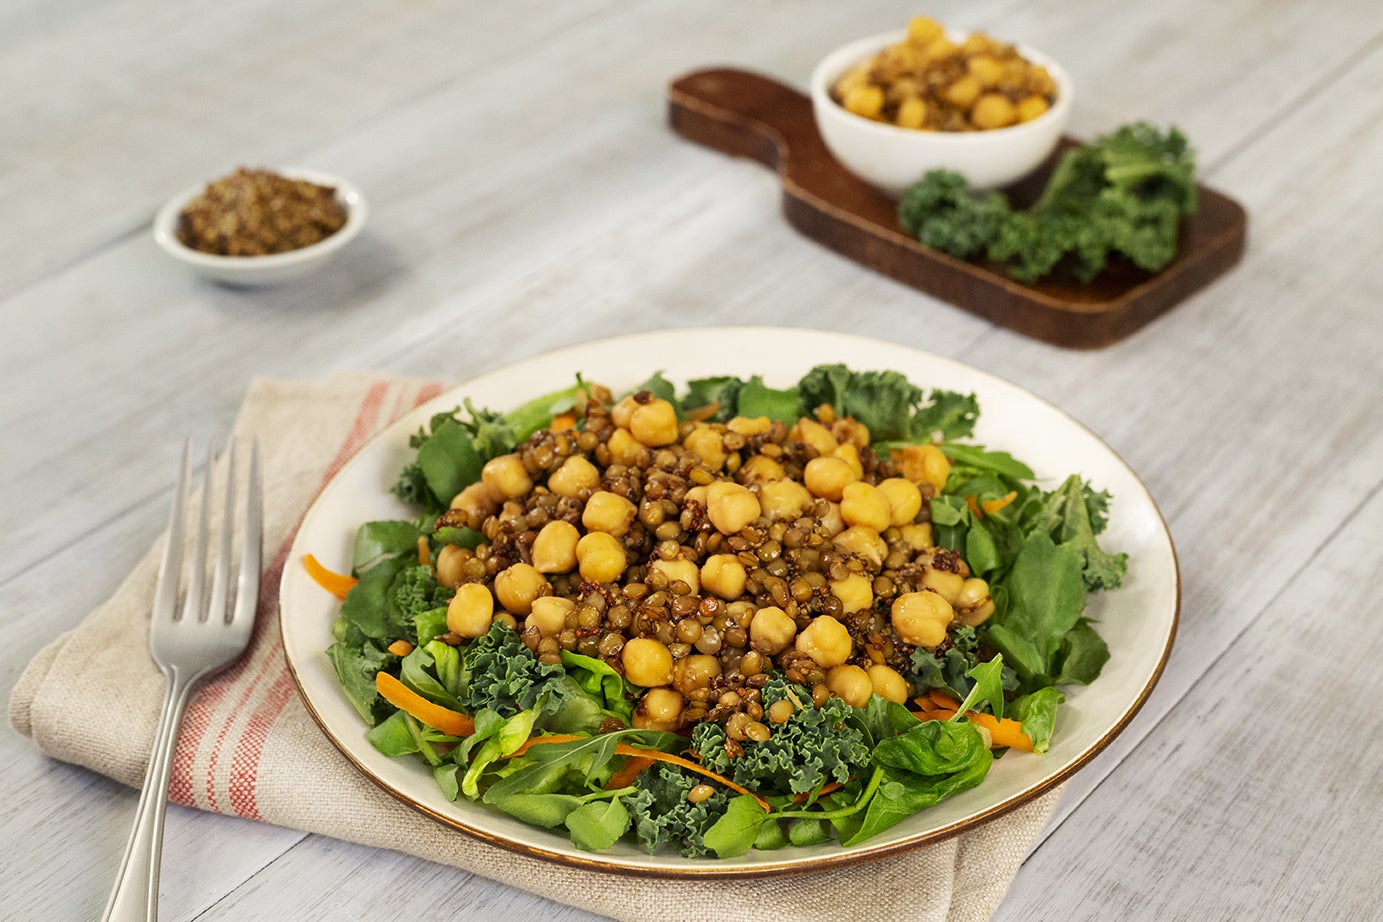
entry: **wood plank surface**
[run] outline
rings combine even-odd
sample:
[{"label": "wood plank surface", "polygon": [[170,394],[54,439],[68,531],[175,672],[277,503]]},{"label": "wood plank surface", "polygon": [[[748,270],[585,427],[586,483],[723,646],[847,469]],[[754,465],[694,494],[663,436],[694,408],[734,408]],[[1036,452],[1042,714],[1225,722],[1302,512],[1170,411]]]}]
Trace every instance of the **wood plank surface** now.
[{"label": "wood plank surface", "polygon": [[[247,2],[205,9],[153,1],[15,0],[0,15],[0,260],[0,673],[8,690],[33,654],[111,593],[160,531],[180,437],[225,431],[252,375],[314,376],[361,367],[455,381],[561,345],[636,330],[747,323],[829,328],[901,341],[992,370],[1057,403],[1106,439],[1138,471],[1162,506],[1180,551],[1185,586],[1181,634],[1161,685],[1127,734],[1069,785],[1053,827],[1020,873],[998,918],[1369,918],[1380,899],[1376,842],[1383,798],[1373,700],[1382,692],[1380,629],[1367,617],[1383,554],[1383,320],[1383,184],[1383,36],[1374,3],[1154,2],[1112,9],[1094,0],[946,2],[921,11],[878,0],[515,3]],[[799,236],[781,217],[779,183],[759,165],[695,148],[667,130],[664,91],[672,76],[709,65],[745,66],[803,86],[816,59],[849,38],[894,28],[915,11],[1028,42],[1061,60],[1078,84],[1070,133],[1086,137],[1136,117],[1180,124],[1198,146],[1207,180],[1250,210],[1250,245],[1238,269],[1128,339],[1105,350],[1076,354],[1022,338],[864,269]],[[592,918],[587,914],[426,861],[176,807],[170,810],[163,918]],[[146,233],[155,208],[171,193],[243,162],[311,165],[352,178],[374,206],[367,231],[332,272],[285,288],[241,292],[197,281],[165,261]],[[0,915],[23,920],[97,919],[116,870],[137,793],[46,757],[6,724],[0,731]],[[1329,656],[1302,658],[1307,637],[1327,637]]]}]

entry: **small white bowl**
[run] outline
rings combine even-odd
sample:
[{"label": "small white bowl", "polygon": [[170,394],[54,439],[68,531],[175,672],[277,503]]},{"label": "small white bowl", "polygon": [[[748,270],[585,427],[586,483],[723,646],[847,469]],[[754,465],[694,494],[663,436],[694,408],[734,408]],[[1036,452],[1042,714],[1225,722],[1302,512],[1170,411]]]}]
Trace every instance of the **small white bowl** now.
[{"label": "small white bowl", "polygon": [[[854,41],[827,55],[815,68],[810,78],[810,94],[819,131],[828,149],[843,166],[864,180],[896,197],[931,169],[949,169],[963,173],[975,188],[990,188],[1012,184],[1038,167],[1055,148],[1069,117],[1073,96],[1073,84],[1068,74],[1052,58],[1023,44],[1014,45],[1024,58],[1047,69],[1057,86],[1053,107],[1036,119],[1008,127],[970,132],[924,131],[904,128],[855,115],[831,98],[830,88],[852,66],[906,37],[906,31],[899,30]],[[947,36],[959,45],[969,34],[948,30]]]},{"label": "small white bowl", "polygon": [[178,239],[177,232],[180,216],[185,206],[205,190],[205,183],[182,191],[162,206],[156,215],[153,226],[154,239],[163,251],[207,278],[231,285],[256,286],[275,284],[303,276],[320,268],[353,239],[362,229],[368,213],[368,204],[359,189],[344,179],[314,170],[290,167],[272,169],[278,174],[289,178],[306,180],[319,185],[333,187],[338,201],[346,211],[347,222],[333,234],[317,243],[295,250],[263,256],[228,256],[205,253],[188,247]]}]

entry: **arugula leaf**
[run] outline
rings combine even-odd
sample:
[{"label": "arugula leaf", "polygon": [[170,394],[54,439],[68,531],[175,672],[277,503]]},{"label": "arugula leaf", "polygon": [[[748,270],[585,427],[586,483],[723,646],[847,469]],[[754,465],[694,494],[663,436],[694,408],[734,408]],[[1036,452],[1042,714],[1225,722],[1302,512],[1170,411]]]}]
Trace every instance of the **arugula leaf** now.
[{"label": "arugula leaf", "polygon": [[994,718],[1003,718],[1005,700],[1002,679],[1003,662],[1001,654],[990,661],[976,664],[966,675],[975,680],[972,689],[958,707],[956,713],[951,719],[956,721],[969,711],[976,710],[979,703],[987,703]]}]

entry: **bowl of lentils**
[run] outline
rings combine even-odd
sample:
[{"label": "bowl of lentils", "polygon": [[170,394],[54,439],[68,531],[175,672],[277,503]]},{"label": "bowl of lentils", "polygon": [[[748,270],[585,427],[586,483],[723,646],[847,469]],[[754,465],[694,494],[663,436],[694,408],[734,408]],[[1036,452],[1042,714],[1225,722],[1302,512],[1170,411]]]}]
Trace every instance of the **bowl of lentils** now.
[{"label": "bowl of lentils", "polygon": [[348,181],[314,170],[295,168],[269,169],[239,167],[229,174],[176,195],[157,212],[153,230],[155,241],[165,252],[204,276],[227,284],[247,286],[273,284],[303,276],[323,266],[360,232],[368,210],[363,194]]}]

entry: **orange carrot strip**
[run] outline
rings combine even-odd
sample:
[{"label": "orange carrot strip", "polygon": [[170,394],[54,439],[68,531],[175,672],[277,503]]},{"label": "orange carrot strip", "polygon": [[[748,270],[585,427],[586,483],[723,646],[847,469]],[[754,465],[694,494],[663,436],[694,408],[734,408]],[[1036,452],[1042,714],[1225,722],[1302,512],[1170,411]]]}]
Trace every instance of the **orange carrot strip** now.
[{"label": "orange carrot strip", "polygon": [[967,718],[990,731],[993,746],[1014,748],[1029,752],[1033,751],[1033,741],[1024,733],[1020,722],[1009,718],[997,719],[991,714],[972,712],[967,712]]},{"label": "orange carrot strip", "polygon": [[624,744],[616,744],[616,754],[640,756],[675,765],[713,780],[741,794],[747,794],[754,798],[765,812],[770,812],[770,807],[767,801],[740,785],[688,759],[656,750],[642,749]]},{"label": "orange carrot strip", "polygon": [[431,566],[431,561],[430,546],[426,537],[420,535],[417,542],[418,554],[418,561],[420,566]]},{"label": "orange carrot strip", "polygon": [[311,553],[304,555],[304,565],[308,573],[319,586],[339,598],[344,599],[348,591],[358,583],[358,579],[347,575],[336,573],[324,567]]},{"label": "orange carrot strip", "polygon": [[398,656],[407,656],[413,649],[413,644],[406,640],[400,639],[392,643],[386,648],[388,652]]},{"label": "orange carrot strip", "polygon": [[1015,500],[1017,496],[1017,491],[1011,491],[1005,496],[1001,498],[986,500],[980,504],[984,512],[991,515],[1003,509]]},{"label": "orange carrot strip", "polygon": [[979,518],[983,518],[983,513],[977,500],[977,496],[970,495],[965,497],[966,504],[974,517]]},{"label": "orange carrot strip", "polygon": [[950,696],[937,689],[932,689],[927,692],[929,698],[934,702],[937,707],[953,711],[957,710],[959,706],[959,702]]},{"label": "orange carrot strip", "polygon": [[613,774],[606,785],[606,790],[614,790],[630,786],[644,770],[653,764],[654,760],[643,756],[629,757],[625,766]]},{"label": "orange carrot strip", "polygon": [[576,415],[572,412],[566,412],[553,417],[550,430],[555,432],[574,429],[576,421]]},{"label": "orange carrot strip", "polygon": [[433,703],[410,689],[398,678],[382,670],[376,674],[376,687],[378,692],[387,701],[425,724],[451,736],[464,737],[474,733],[474,723],[468,716]]},{"label": "orange carrot strip", "polygon": [[[823,785],[817,793],[818,797],[827,795],[842,787],[841,783],[836,781],[832,781]],[[799,804],[804,803],[811,797],[811,792],[803,792],[795,795],[795,803]]]},{"label": "orange carrot strip", "polygon": [[[729,779],[684,758],[657,750],[644,749],[617,742],[615,749],[616,754],[670,763],[713,780],[738,793],[750,795],[766,812],[770,812],[770,805],[765,800]],[[522,755],[532,746],[538,744],[568,742],[589,737],[554,734],[549,736],[530,738],[513,753],[514,756]]]}]

